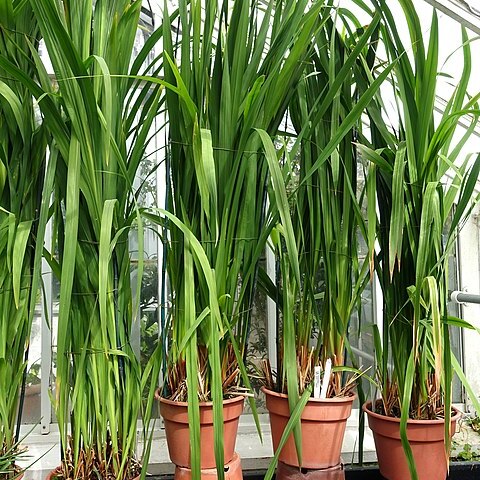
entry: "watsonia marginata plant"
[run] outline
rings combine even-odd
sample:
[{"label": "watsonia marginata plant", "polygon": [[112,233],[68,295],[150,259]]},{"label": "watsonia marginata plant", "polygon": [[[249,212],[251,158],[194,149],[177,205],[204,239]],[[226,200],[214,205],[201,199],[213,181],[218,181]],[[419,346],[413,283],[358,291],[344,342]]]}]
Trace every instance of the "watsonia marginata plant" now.
[{"label": "watsonia marginata plant", "polygon": [[243,359],[249,332],[258,263],[268,236],[265,230],[265,205],[267,190],[268,168],[257,128],[274,137],[284,116],[288,103],[301,76],[313,36],[330,15],[330,2],[316,1],[257,2],[250,0],[222,1],[180,0],[178,21],[173,24],[179,33],[176,38],[166,15],[164,25],[165,81],[174,87],[166,90],[166,105],[169,121],[169,172],[171,180],[168,201],[170,237],[167,267],[173,294],[172,324],[173,332],[167,381],[163,394],[188,401],[192,428],[190,445],[193,471],[199,472],[199,401],[213,399],[216,460],[219,476],[223,476],[222,401],[225,396],[243,392],[250,387]]},{"label": "watsonia marginata plant", "polygon": [[[137,457],[137,420],[141,411],[141,393],[144,387],[139,364],[130,342],[132,323],[139,306],[134,304],[132,290],[140,288],[143,256],[143,226],[136,202],[138,192],[135,178],[161,101],[161,87],[141,80],[139,76],[153,44],[162,33],[156,31],[136,58],[132,60],[142,1],[119,0],[109,1],[77,0],[73,1],[31,0],[31,4],[54,69],[55,86],[48,76],[38,55],[33,60],[39,76],[39,84],[33,83],[22,68],[2,58],[1,65],[30,89],[37,99],[52,138],[49,169],[55,173],[54,201],[51,207],[54,217],[54,232],[58,254],[54,250],[47,256],[54,272],[61,279],[57,342],[55,394],[55,411],[59,426],[63,461],[59,473],[62,478],[133,478],[140,472]],[[133,230],[138,242],[138,284],[131,285],[132,264],[129,249],[129,235]]]},{"label": "watsonia marginata plant", "polygon": [[[39,295],[41,258],[46,221],[45,210],[40,217],[40,206],[45,177],[47,134],[32,96],[28,89],[0,66],[0,393],[0,470],[2,477],[13,478],[15,470],[15,459],[20,452],[18,447],[21,412],[20,400],[24,394],[31,327]],[[3,0],[0,11],[0,54],[32,78],[36,78],[32,55],[38,48],[40,34],[38,24],[29,3],[10,0]],[[51,188],[51,181],[45,185],[46,189]]]},{"label": "watsonia marginata plant", "polygon": [[[384,0],[374,2],[383,19],[380,40],[389,61],[395,60],[396,64],[388,83],[392,89],[387,89],[367,107],[371,138],[362,137],[359,147],[363,158],[370,163],[368,182],[376,193],[377,203],[370,202],[368,216],[369,225],[379,225],[368,240],[383,294],[383,339],[375,328],[376,365],[381,399],[373,408],[380,413],[401,418],[400,431],[412,478],[418,478],[411,449],[407,439],[407,419],[445,419],[445,441],[446,455],[450,450],[450,425],[452,398],[453,365],[460,377],[464,378],[451,351],[449,329],[454,326],[469,327],[467,323],[449,316],[447,309],[448,293],[448,261],[460,228],[478,199],[474,192],[480,169],[480,157],[465,156],[464,150],[480,115],[478,104],[480,95],[470,96],[467,91],[472,66],[469,40],[466,31],[462,29],[463,70],[442,114],[436,115],[440,78],[439,73],[439,30],[437,14],[433,11],[428,40],[424,39],[420,19],[411,0],[399,0],[409,31],[408,43],[403,43],[397,29],[397,21]],[[467,129],[457,138],[461,118],[470,123]],[[386,110],[387,101],[394,98],[396,108]],[[378,251],[373,254],[375,238],[378,242]]]}]

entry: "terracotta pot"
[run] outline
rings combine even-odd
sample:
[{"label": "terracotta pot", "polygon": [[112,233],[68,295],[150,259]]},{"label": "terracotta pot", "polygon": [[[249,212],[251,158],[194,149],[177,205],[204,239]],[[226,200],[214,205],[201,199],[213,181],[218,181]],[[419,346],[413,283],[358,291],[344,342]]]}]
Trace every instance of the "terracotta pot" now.
[{"label": "terracotta pot", "polygon": [[342,464],[329,468],[318,470],[300,470],[296,467],[290,466],[283,463],[279,462],[276,472],[275,480],[345,480],[345,471]]},{"label": "terracotta pot", "polygon": [[[444,443],[444,420],[408,420],[407,427],[407,436],[412,449],[419,480],[445,480],[447,473],[447,464]],[[386,416],[375,413],[371,410],[371,401],[363,405],[363,411],[367,413],[369,426],[373,433],[380,472],[387,480],[406,480],[410,478],[408,466],[400,438],[400,419]],[[455,409],[455,413],[451,420],[451,431],[453,437],[457,421],[462,413]]]},{"label": "terracotta pot", "polygon": [[60,477],[57,476],[57,474],[58,466],[56,469],[52,471],[47,475],[46,480],[53,480]]},{"label": "terracotta pot", "polygon": [[[224,470],[224,476],[225,480],[242,480],[243,478],[240,457],[235,452],[233,459],[225,465]],[[182,467],[176,466],[174,480],[192,480],[192,470]],[[218,476],[216,468],[210,469],[201,469],[200,480],[217,480]]]},{"label": "terracotta pot", "polygon": [[[171,460],[176,466],[190,468],[191,464],[190,457],[190,442],[188,420],[188,404],[184,402],[178,402],[159,397],[158,390],[156,396],[160,403],[160,412],[164,420],[168,449]],[[240,396],[223,401],[224,437],[224,460],[226,465],[233,459],[239,418],[243,410],[244,397]],[[210,469],[215,467],[213,420],[213,402],[201,402],[200,407],[201,469]]]},{"label": "terracotta pot", "polygon": [[[340,463],[341,450],[347,421],[350,415],[353,402],[357,396],[352,396],[327,399],[317,399],[311,398],[307,403],[301,417],[302,443],[302,468],[311,469],[324,469],[336,466]],[[290,417],[290,413],[287,395],[274,392],[263,387],[262,391],[266,394],[266,405],[269,412],[273,446],[275,452],[278,447],[283,432]],[[292,466],[299,466],[294,440],[292,432],[280,454],[279,461]]]}]

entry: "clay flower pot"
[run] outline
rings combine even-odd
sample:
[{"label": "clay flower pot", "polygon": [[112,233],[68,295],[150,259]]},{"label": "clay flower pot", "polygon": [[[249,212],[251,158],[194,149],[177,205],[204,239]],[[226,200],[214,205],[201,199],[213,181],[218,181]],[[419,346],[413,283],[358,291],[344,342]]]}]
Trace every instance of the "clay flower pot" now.
[{"label": "clay flower pot", "polygon": [[[317,399],[311,398],[307,403],[301,417],[302,445],[302,468],[311,469],[325,469],[336,466],[340,463],[341,450],[347,421],[350,415],[353,403],[356,398],[355,394],[350,396],[327,399]],[[278,447],[283,432],[290,417],[290,413],[287,395],[274,392],[263,387],[262,391],[266,394],[266,405],[269,412],[273,446],[275,452]],[[300,466],[298,461],[293,432],[288,439],[280,454],[279,461],[292,466]]]},{"label": "clay flower pot", "polygon": [[[408,420],[407,427],[407,436],[412,449],[419,480],[445,480],[447,473],[447,465],[444,442],[444,420]],[[380,472],[387,480],[405,480],[410,478],[408,466],[400,438],[400,419],[386,416],[375,413],[371,410],[371,401],[363,405],[363,411],[367,414],[369,426],[373,433]],[[457,409],[451,419],[451,431],[453,437],[457,421],[462,415]]]},{"label": "clay flower pot", "polygon": [[[170,459],[176,466],[191,468],[189,427],[188,422],[188,404],[184,402],[177,402],[160,397],[157,390],[156,397],[160,403],[160,412],[164,420],[166,436]],[[226,465],[233,459],[239,419],[243,410],[244,396],[240,396],[224,400],[223,405],[224,433],[224,460]],[[211,469],[216,467],[214,451],[213,402],[201,402],[200,407],[201,469]]]},{"label": "clay flower pot", "polygon": [[[243,480],[242,470],[240,457],[235,452],[233,459],[229,462],[225,464],[224,471],[224,476],[225,480]],[[174,480],[193,480],[194,476],[192,470],[187,468],[176,466]],[[200,478],[196,480],[218,480],[218,473],[216,467],[211,469],[201,469]]]}]

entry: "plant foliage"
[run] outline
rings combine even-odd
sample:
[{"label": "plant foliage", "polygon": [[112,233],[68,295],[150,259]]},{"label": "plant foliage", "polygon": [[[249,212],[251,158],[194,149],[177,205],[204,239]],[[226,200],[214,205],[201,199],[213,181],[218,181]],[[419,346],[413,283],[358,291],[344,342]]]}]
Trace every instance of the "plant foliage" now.
[{"label": "plant foliage", "polygon": [[[381,396],[380,411],[387,415],[400,417],[402,443],[409,459],[412,478],[417,478],[406,435],[407,419],[433,419],[439,416],[445,418],[445,440],[447,453],[450,447],[451,392],[453,375],[447,306],[448,294],[448,256],[453,250],[458,231],[477,200],[474,191],[480,169],[480,158],[461,157],[462,150],[478,120],[478,96],[471,97],[466,93],[471,70],[470,48],[466,31],[462,30],[464,67],[457,85],[442,115],[436,115],[435,107],[437,100],[439,37],[437,13],[433,12],[428,40],[423,38],[420,20],[410,0],[400,0],[410,34],[407,45],[402,42],[397,29],[397,21],[384,0],[377,0],[375,4],[383,19],[380,39],[389,61],[397,61],[389,82],[397,108],[387,110],[386,103],[379,97],[367,107],[372,139],[362,138],[360,147],[363,158],[370,162],[370,179],[376,191],[377,202],[369,205],[368,224],[376,224],[378,247],[374,262],[383,293],[383,333],[375,332],[375,347]],[[454,137],[461,116],[471,124],[460,138]],[[370,241],[370,248],[373,255],[374,244]]]},{"label": "plant foliage", "polygon": [[[271,174],[271,219],[276,225],[271,236],[272,245],[279,259],[281,278],[280,288],[276,288],[263,274],[263,284],[282,311],[282,328],[278,357],[280,361],[276,384],[272,381],[270,387],[288,393],[289,405],[292,415],[300,402],[302,391],[312,384],[315,366],[325,367],[326,359],[331,358],[335,372],[329,380],[328,396],[350,394],[355,382],[342,378],[342,371],[349,370],[345,365],[345,353],[350,316],[357,308],[361,293],[367,281],[368,259],[360,263],[358,259],[357,235],[361,232],[366,238],[367,232],[360,206],[363,193],[357,198],[357,160],[353,144],[364,111],[393,67],[389,66],[371,83],[356,83],[355,65],[362,65],[370,54],[370,41],[378,32],[379,16],[373,16],[369,27],[363,30],[354,22],[354,30],[347,29],[347,35],[340,34],[341,23],[333,10],[313,41],[308,63],[291,107],[291,116],[296,132],[296,141],[290,153],[286,147],[281,153],[285,160],[282,168],[271,142],[262,135]],[[292,422],[299,459],[301,463],[300,425]]]},{"label": "plant foliage", "polygon": [[[293,238],[284,252],[283,242],[274,242],[280,259],[283,291],[274,291],[274,297],[283,301],[279,306],[283,314],[283,329],[289,325],[288,316],[292,315],[297,368],[280,363],[276,389],[285,392],[285,368],[297,372],[300,392],[313,381],[314,366],[324,366],[329,357],[335,367],[344,366],[350,317],[359,305],[361,293],[367,281],[368,259],[360,263],[358,256],[359,245],[357,239],[360,232],[367,236],[360,208],[365,188],[357,182],[357,157],[354,142],[361,125],[360,118],[369,96],[378,88],[378,83],[367,93],[356,86],[354,66],[369,56],[371,39],[379,32],[379,16],[374,17],[368,27],[341,34],[339,25],[348,25],[338,13],[333,13],[316,35],[306,68],[289,110],[295,132],[296,141],[289,152],[284,152],[285,160],[283,169],[288,195]],[[332,377],[328,397],[343,393],[341,373],[336,373]],[[295,285],[289,285],[285,261],[298,271],[300,279],[291,278]],[[273,210],[281,205],[278,195],[272,202]],[[284,223],[282,231],[286,242],[290,232]],[[296,259],[288,260],[291,250],[296,250]],[[279,358],[289,350],[284,342]],[[286,296],[292,288],[290,304],[286,303]],[[283,341],[290,336],[284,329]],[[288,218],[285,211],[282,219]]]},{"label": "plant foliage", "polygon": [[[18,450],[18,440],[19,402],[22,390],[25,386],[29,339],[34,310],[38,299],[40,264],[46,222],[40,220],[40,202],[44,186],[47,133],[41,120],[33,98],[28,89],[0,66],[0,393],[0,478],[9,478],[9,474],[13,475],[14,463]],[[0,54],[27,75],[35,78],[33,59],[37,49],[40,35],[38,25],[31,8],[26,2],[3,0],[0,4]]]},{"label": "plant foliage", "polygon": [[[137,438],[137,421],[141,408],[141,370],[130,343],[132,322],[138,308],[133,302],[132,290],[140,288],[143,257],[143,225],[136,203],[138,183],[135,178],[160,102],[161,86],[137,81],[152,45],[150,41],[131,64],[142,2],[126,0],[102,1],[81,0],[57,2],[53,0],[31,0],[30,5],[37,20],[55,73],[54,86],[33,48],[31,65],[35,67],[39,80],[35,84],[26,70],[4,56],[0,61],[3,67],[27,88],[38,100],[46,125],[53,136],[47,179],[55,178],[53,203],[49,209],[53,214],[56,245],[47,257],[61,284],[57,339],[57,362],[55,392],[55,411],[59,426],[63,460],[60,473],[63,478],[134,478],[140,471],[135,457]],[[129,248],[129,232],[135,228],[139,251],[137,285],[131,285],[131,264]],[[47,194],[43,200],[48,208],[50,198]]]},{"label": "plant foliage", "polygon": [[[256,128],[275,135],[301,74],[310,49],[310,41],[330,10],[323,1],[266,2],[262,5],[255,1],[181,0],[179,4],[177,24],[164,23],[165,81],[170,85],[165,95],[169,122],[169,164],[170,182],[167,209],[175,215],[177,223],[169,217],[170,240],[167,266],[173,294],[172,324],[173,330],[166,395],[188,400],[191,419],[192,469],[198,472],[198,401],[213,400],[216,456],[218,470],[223,472],[222,421],[222,400],[224,396],[238,393],[242,385],[248,389],[249,382],[243,360],[249,333],[258,262],[267,238],[264,227],[268,168]],[[172,33],[174,26],[179,33],[176,38]]]}]

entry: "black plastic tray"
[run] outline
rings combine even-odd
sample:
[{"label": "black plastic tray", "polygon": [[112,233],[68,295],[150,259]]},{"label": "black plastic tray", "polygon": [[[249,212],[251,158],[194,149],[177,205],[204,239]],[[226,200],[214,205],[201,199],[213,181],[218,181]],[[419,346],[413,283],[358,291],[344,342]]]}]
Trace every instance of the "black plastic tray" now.
[{"label": "black plastic tray", "polygon": [[[447,480],[480,480],[480,462],[452,462],[450,465],[450,473]],[[380,474],[377,466],[357,466],[347,465],[345,468],[345,480],[384,480]],[[244,480],[263,480],[265,474],[265,470],[251,470],[249,471],[244,471],[243,474]],[[172,476],[156,476],[151,478],[157,480],[171,480]]]}]

